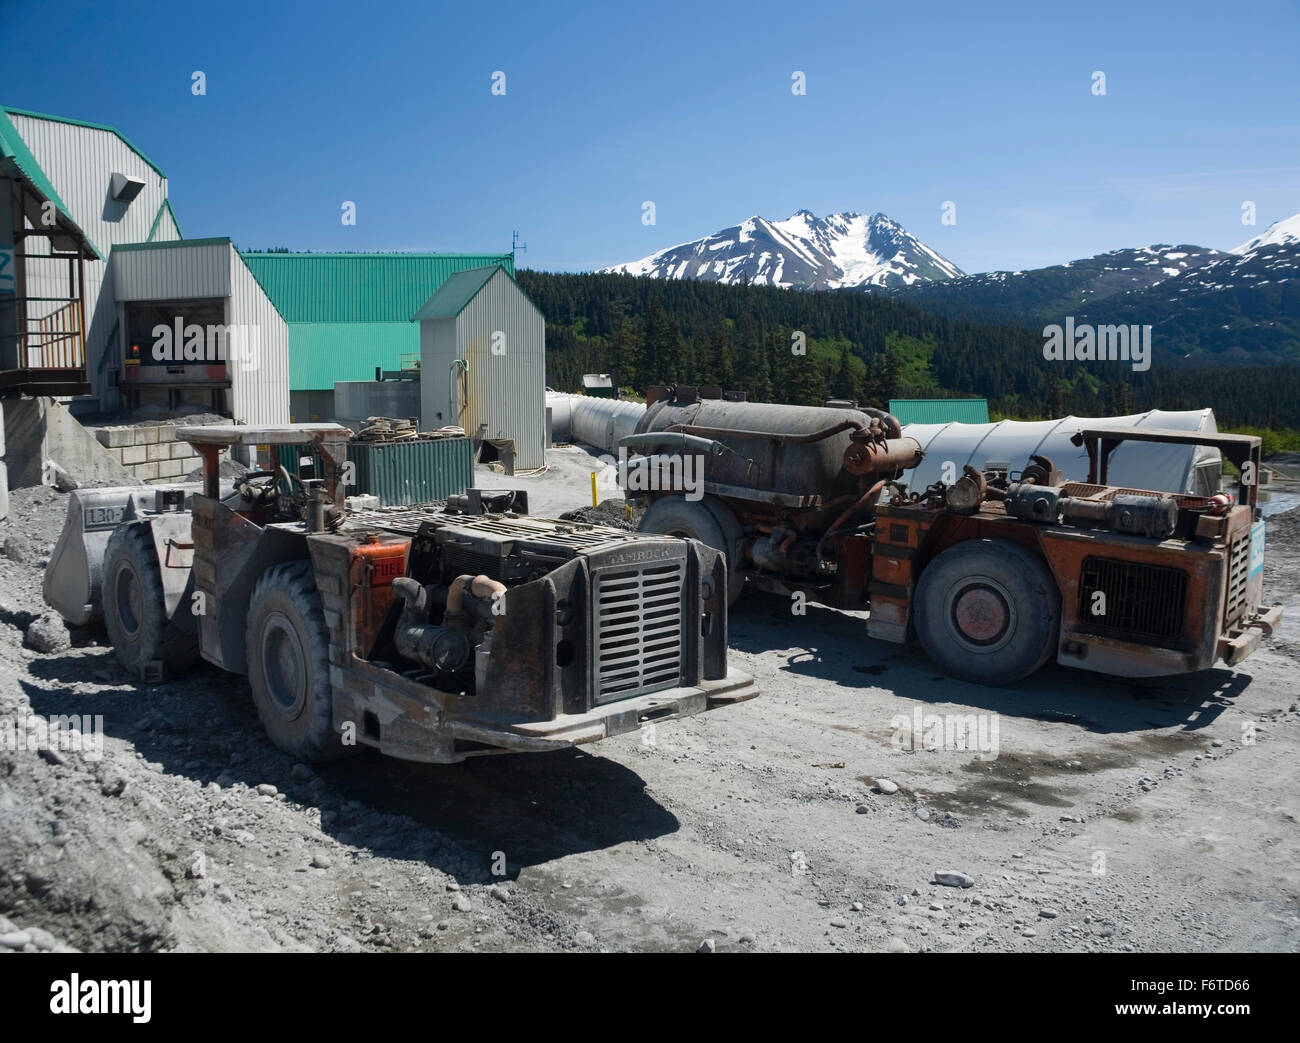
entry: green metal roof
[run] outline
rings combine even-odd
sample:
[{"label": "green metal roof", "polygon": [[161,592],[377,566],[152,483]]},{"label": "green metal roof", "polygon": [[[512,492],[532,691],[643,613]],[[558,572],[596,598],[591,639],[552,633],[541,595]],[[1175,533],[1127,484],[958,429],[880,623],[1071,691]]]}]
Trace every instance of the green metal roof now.
[{"label": "green metal roof", "polygon": [[961,399],[895,399],[889,401],[889,412],[899,420],[900,424],[921,423],[925,424],[954,422],[983,424],[989,422],[987,400],[982,398]]},{"label": "green metal roof", "polygon": [[405,320],[398,322],[292,322],[288,323],[289,345],[289,382],[291,390],[333,390],[335,381],[369,381],[374,379],[376,366],[386,370],[398,370],[402,354],[418,354],[420,350],[419,327]]},{"label": "green metal roof", "polygon": [[417,321],[425,319],[454,318],[461,312],[498,270],[504,270],[501,264],[486,267],[469,269],[451,274],[415,314],[410,321]]},{"label": "green metal roof", "polygon": [[[247,253],[241,253],[243,260],[283,316],[290,323],[369,323],[408,322],[450,276],[466,269],[501,266],[513,277],[513,257],[509,254],[429,254],[407,253],[347,254],[331,253]],[[303,386],[290,383],[297,390]]]},{"label": "green metal roof", "polygon": [[102,261],[104,256],[77,223],[21,136],[8,117],[8,113],[18,111],[0,107],[0,168],[26,181],[43,197],[54,204],[62,218],[62,222],[74,237],[82,241]]},{"label": "green metal roof", "polygon": [[33,111],[4,106],[0,106],[0,111],[10,114],[45,120],[104,131],[115,135],[142,160],[149,166],[161,177],[166,178],[165,173],[116,128],[112,126],[79,120]]},{"label": "green metal roof", "polygon": [[228,237],[213,237],[207,238],[153,241],[134,243],[114,244],[112,249],[116,251],[136,251],[185,248],[216,245],[229,245],[233,241]]}]

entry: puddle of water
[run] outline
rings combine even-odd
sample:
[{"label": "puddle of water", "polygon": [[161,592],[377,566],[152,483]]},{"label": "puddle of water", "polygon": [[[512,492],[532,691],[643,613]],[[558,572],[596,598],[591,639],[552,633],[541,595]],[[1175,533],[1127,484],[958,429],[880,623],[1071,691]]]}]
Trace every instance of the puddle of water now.
[{"label": "puddle of water", "polygon": [[1269,490],[1261,486],[1259,493],[1259,505],[1265,518],[1288,511],[1300,505],[1300,492]]}]

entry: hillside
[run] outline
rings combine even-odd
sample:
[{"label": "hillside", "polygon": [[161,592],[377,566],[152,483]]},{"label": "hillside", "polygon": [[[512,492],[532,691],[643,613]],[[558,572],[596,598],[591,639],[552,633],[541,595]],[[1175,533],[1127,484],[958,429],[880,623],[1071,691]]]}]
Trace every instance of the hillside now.
[{"label": "hillside", "polygon": [[[678,381],[746,391],[752,399],[814,405],[833,395],[879,404],[893,397],[983,396],[995,412],[1022,417],[1127,413],[1141,409],[1214,407],[1224,426],[1300,427],[1300,365],[1193,367],[1161,356],[1148,372],[1135,372],[1124,363],[1050,363],[1044,360],[1042,331],[1015,325],[985,325],[931,314],[906,301],[858,292],[798,291],[778,288],[610,275],[563,275],[521,270],[517,281],[547,318],[548,384],[561,390],[579,390],[583,372],[613,372],[619,385],[643,391],[648,384]],[[793,333],[805,334],[807,355],[791,354]]]}]

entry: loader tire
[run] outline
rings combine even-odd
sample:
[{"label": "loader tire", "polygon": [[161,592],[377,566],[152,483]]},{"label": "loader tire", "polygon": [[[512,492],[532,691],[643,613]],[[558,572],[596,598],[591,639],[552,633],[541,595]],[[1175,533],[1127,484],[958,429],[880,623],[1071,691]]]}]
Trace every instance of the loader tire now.
[{"label": "loader tire", "polygon": [[728,605],[734,605],[744,589],[745,579],[740,570],[740,546],[742,530],[735,516],[725,504],[710,495],[698,501],[687,501],[682,494],[672,494],[658,499],[645,511],[638,525],[639,531],[697,540],[726,555],[728,582]]},{"label": "loader tire", "polygon": [[916,592],[914,619],[918,638],[932,661],[950,676],[992,686],[1008,685],[1037,671],[1056,651],[1062,601],[1054,578],[1041,559],[1017,545],[1003,541],[979,540],[957,544],[938,555],[922,573]]},{"label": "loader tire", "polygon": [[249,682],[254,702],[267,735],[275,746],[302,761],[315,762],[337,759],[355,751],[356,747],[344,745],[334,727],[329,665],[329,637],[310,562],[303,560],[277,565],[261,575],[252,593],[246,631]]},{"label": "loader tire", "polygon": [[[157,680],[157,664],[161,664],[166,675],[179,675],[199,661],[198,635],[169,619],[166,611],[160,565],[152,536],[144,523],[128,523],[117,526],[106,547],[102,577],[102,597],[105,628],[119,662],[132,676]],[[177,611],[186,612],[189,606],[183,601]]]}]

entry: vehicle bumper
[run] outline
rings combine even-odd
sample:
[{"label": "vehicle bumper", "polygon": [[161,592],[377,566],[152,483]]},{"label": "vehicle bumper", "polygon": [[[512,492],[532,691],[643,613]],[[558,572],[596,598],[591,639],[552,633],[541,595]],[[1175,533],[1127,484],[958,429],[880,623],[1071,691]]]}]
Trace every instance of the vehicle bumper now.
[{"label": "vehicle bumper", "polygon": [[544,751],[580,745],[637,730],[648,724],[671,721],[754,698],[759,694],[756,682],[747,674],[732,669],[724,680],[704,681],[698,686],[678,687],[605,704],[583,714],[563,715],[549,720],[517,722],[485,721],[461,718],[451,722],[455,739],[482,743],[513,752]]},{"label": "vehicle bumper", "polygon": [[334,727],[341,734],[351,733],[359,744],[376,748],[386,756],[426,763],[454,763],[471,757],[514,752],[536,752],[563,749],[638,730],[644,725],[675,720],[756,697],[760,693],[752,676],[732,669],[725,678],[669,689],[600,705],[589,712],[539,719],[481,713],[476,716],[467,701],[445,693],[432,693],[428,688],[353,656],[347,668],[331,667]]},{"label": "vehicle bumper", "polygon": [[1282,605],[1276,604],[1250,619],[1240,632],[1232,636],[1223,638],[1220,642],[1219,656],[1228,666],[1234,666],[1242,662],[1255,651],[1263,639],[1272,635],[1280,623],[1282,615]]},{"label": "vehicle bumper", "polygon": [[1243,622],[1241,626],[1220,637],[1214,647],[1208,644],[1187,652],[1127,642],[1111,638],[1074,633],[1063,635],[1057,658],[1059,664],[1118,676],[1146,678],[1187,674],[1211,668],[1220,661],[1229,666],[1239,665],[1256,650],[1262,640],[1274,632],[1281,620],[1282,605],[1274,605]]}]

